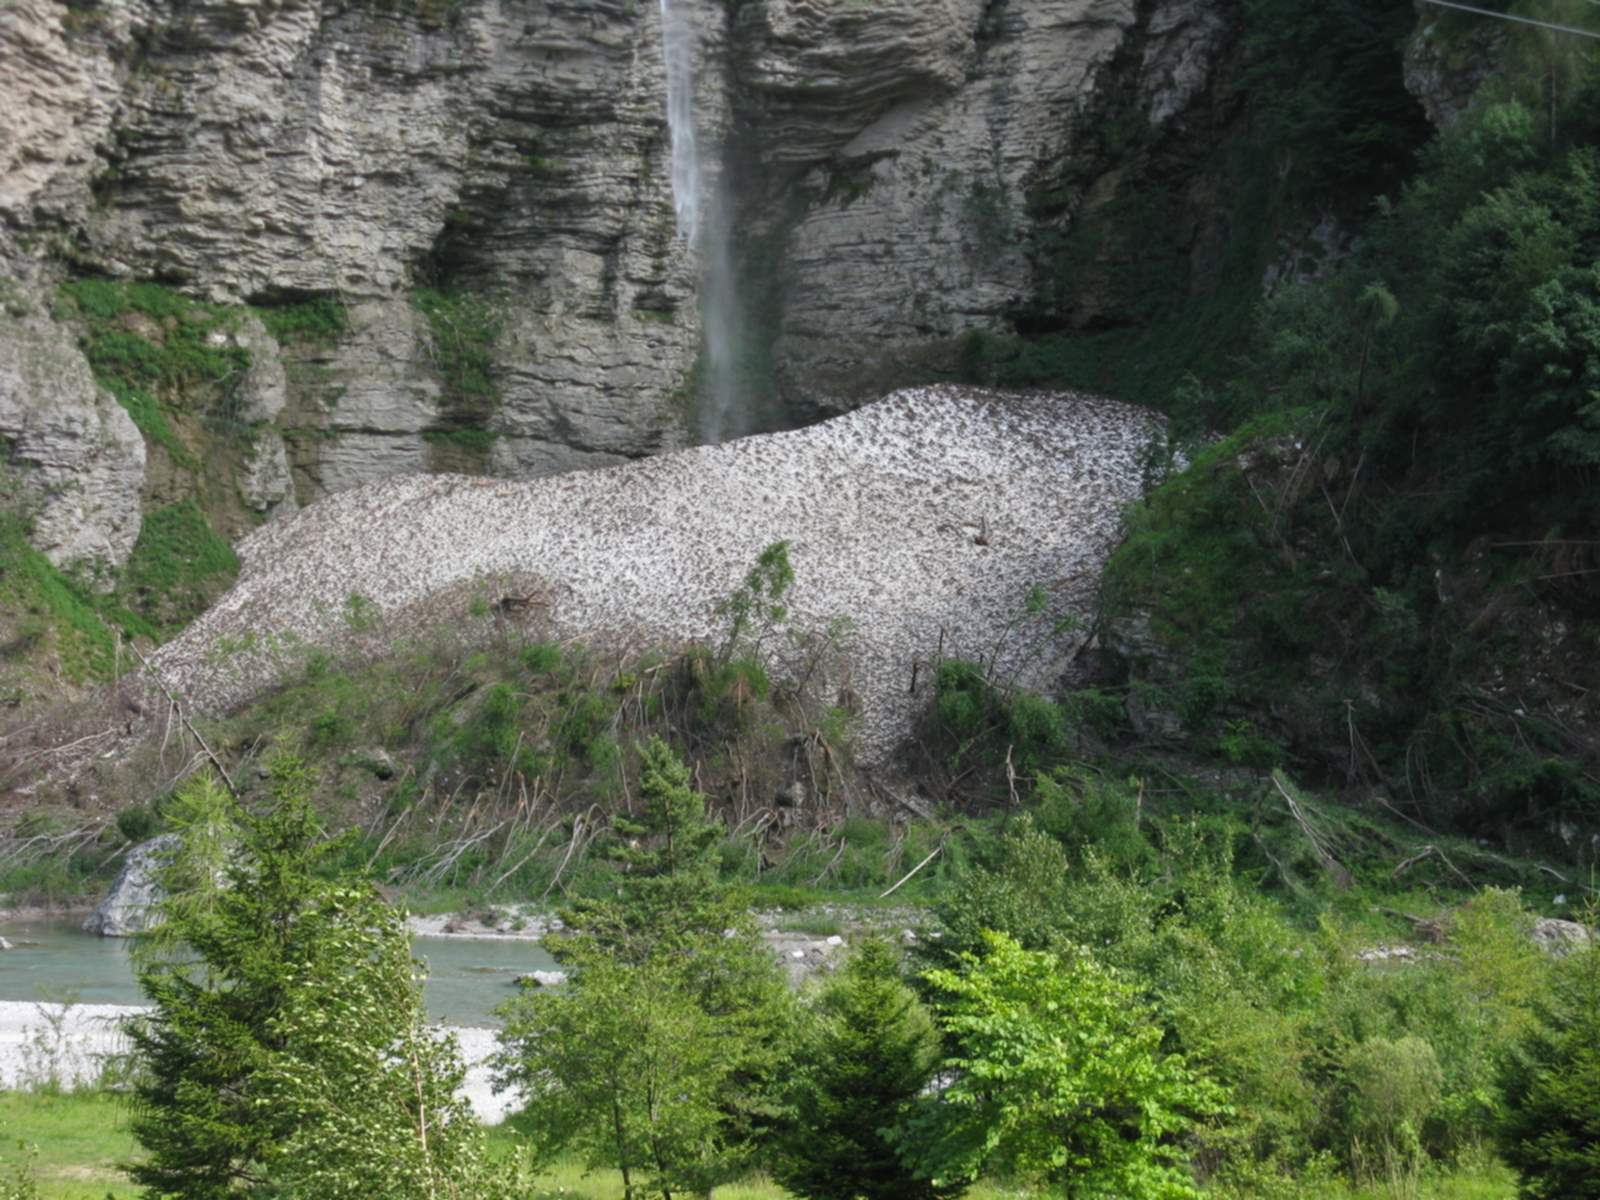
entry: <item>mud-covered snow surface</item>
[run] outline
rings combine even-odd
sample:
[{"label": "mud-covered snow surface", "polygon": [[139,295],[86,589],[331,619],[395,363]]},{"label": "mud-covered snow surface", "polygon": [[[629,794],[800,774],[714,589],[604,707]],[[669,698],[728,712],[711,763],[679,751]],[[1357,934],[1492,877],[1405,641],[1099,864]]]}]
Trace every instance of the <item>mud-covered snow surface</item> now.
[{"label": "mud-covered snow surface", "polygon": [[[859,751],[867,762],[887,756],[908,732],[932,682],[928,665],[939,653],[992,659],[997,674],[1041,689],[1054,686],[1067,669],[1078,635],[1048,636],[1065,613],[1087,617],[1099,571],[1116,539],[1122,507],[1139,493],[1142,456],[1158,425],[1153,413],[1097,397],[938,386],[900,391],[853,413],[806,429],[691,449],[601,470],[519,482],[452,476],[401,475],[336,495],[253,533],[239,548],[244,570],[235,588],[154,660],[169,686],[207,709],[237,706],[298,667],[310,646],[371,650],[442,624],[458,630],[505,620],[525,623],[539,636],[645,648],[721,637],[728,623],[716,610],[771,542],[786,539],[795,574],[788,629],[819,634],[839,617],[854,622],[846,652],[827,677],[860,710]],[[1047,612],[1025,616],[1027,595],[1036,584],[1048,598]]]}]

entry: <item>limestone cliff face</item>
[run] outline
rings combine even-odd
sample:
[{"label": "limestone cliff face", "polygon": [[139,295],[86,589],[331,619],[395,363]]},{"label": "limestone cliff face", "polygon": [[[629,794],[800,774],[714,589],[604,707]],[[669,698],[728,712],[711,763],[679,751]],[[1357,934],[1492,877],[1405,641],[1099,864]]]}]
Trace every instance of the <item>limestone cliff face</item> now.
[{"label": "limestone cliff face", "polygon": [[[55,282],[69,274],[156,280],[217,304],[338,299],[349,320],[335,339],[274,347],[263,331],[238,335],[252,346],[255,450],[232,481],[246,508],[261,515],[399,471],[453,469],[527,477],[653,453],[687,438],[686,401],[700,344],[700,265],[674,229],[659,4],[649,0],[13,0],[0,16],[0,277],[45,314]],[[1180,129],[1230,36],[1225,0],[680,0],[698,27],[697,123],[733,198],[734,245],[747,329],[794,420],[852,406],[890,385],[938,374],[964,329],[1002,326],[1038,282],[1030,247],[1041,229],[1039,193],[1052,192],[1048,223],[1067,224],[1096,188],[1061,184],[1062,166],[1079,154],[1098,88],[1133,88],[1139,121]],[[492,387],[464,390],[450,342],[482,332]],[[421,288],[473,304],[429,317],[417,297]],[[122,544],[107,522],[99,537],[114,562]],[[104,408],[88,388],[79,409]],[[464,311],[484,328],[457,329]]]},{"label": "limestone cliff face", "polygon": [[1061,177],[1101,131],[1091,128],[1097,90],[1114,82],[1137,89],[1132,120],[1148,127],[1176,123],[1208,83],[1229,34],[1225,5],[1199,0],[892,0],[872,5],[766,0],[742,6],[734,26],[737,138],[749,182],[743,209],[777,268],[769,301],[779,386],[801,408],[847,408],[892,382],[948,364],[952,340],[973,327],[1003,328],[1039,286],[1034,248],[1042,232],[1040,196],[1053,192],[1048,223],[1068,226],[1083,204],[1101,202],[1118,187],[1114,174],[1095,183],[1063,185]]}]

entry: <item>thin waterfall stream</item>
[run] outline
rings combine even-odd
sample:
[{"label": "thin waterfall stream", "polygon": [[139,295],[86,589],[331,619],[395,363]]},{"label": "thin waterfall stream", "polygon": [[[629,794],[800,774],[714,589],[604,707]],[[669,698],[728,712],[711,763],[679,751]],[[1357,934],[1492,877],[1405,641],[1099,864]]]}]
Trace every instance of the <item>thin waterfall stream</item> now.
[{"label": "thin waterfall stream", "polygon": [[696,127],[694,106],[698,37],[692,13],[680,0],[660,0],[673,197],[677,232],[696,254],[699,263],[704,385],[693,433],[698,442],[712,444],[763,430],[761,422],[739,402],[738,369],[740,307],[737,292],[728,204],[720,171],[708,171]]}]

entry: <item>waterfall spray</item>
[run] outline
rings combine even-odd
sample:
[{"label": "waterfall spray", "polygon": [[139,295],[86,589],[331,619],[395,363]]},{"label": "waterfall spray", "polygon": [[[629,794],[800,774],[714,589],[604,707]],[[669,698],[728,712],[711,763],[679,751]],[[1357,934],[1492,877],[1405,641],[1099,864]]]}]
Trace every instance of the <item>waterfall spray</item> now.
[{"label": "waterfall spray", "polygon": [[694,121],[696,29],[681,0],[660,0],[671,160],[671,181],[678,233],[698,255],[701,273],[701,310],[705,380],[694,433],[701,443],[715,443],[758,430],[741,420],[737,381],[738,323],[739,314],[728,211],[730,207],[720,187],[720,176],[708,180]]}]

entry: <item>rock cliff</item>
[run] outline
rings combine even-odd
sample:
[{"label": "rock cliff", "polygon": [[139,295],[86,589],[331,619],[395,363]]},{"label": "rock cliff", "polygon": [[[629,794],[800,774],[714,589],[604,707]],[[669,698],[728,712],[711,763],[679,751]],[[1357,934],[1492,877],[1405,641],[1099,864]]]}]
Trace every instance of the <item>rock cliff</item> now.
[{"label": "rock cliff", "polygon": [[[503,0],[201,0],[114,0],[76,5],[20,0],[0,15],[0,100],[16,118],[0,136],[4,271],[39,294],[63,272],[158,280],[217,303],[340,297],[352,313],[348,335],[318,355],[281,421],[301,435],[292,454],[300,500],[437,459],[425,435],[457,427],[432,330],[409,294],[419,285],[480,295],[493,310],[493,410],[475,414],[493,440],[482,468],[524,476],[652,452],[682,437],[681,401],[699,346],[696,262],[673,229],[657,5],[634,1],[508,3]],[[769,284],[762,297],[781,379],[797,400],[844,407],[908,372],[923,350],[976,324],[997,323],[1030,289],[1028,196],[1081,137],[1080,119],[1113,56],[1136,40],[1138,85],[1149,122],[1181,121],[1228,34],[1222,6],[1186,0],[899,0],[869,5],[835,0],[683,0],[699,32],[698,117],[711,157],[727,143],[741,267]]]}]

